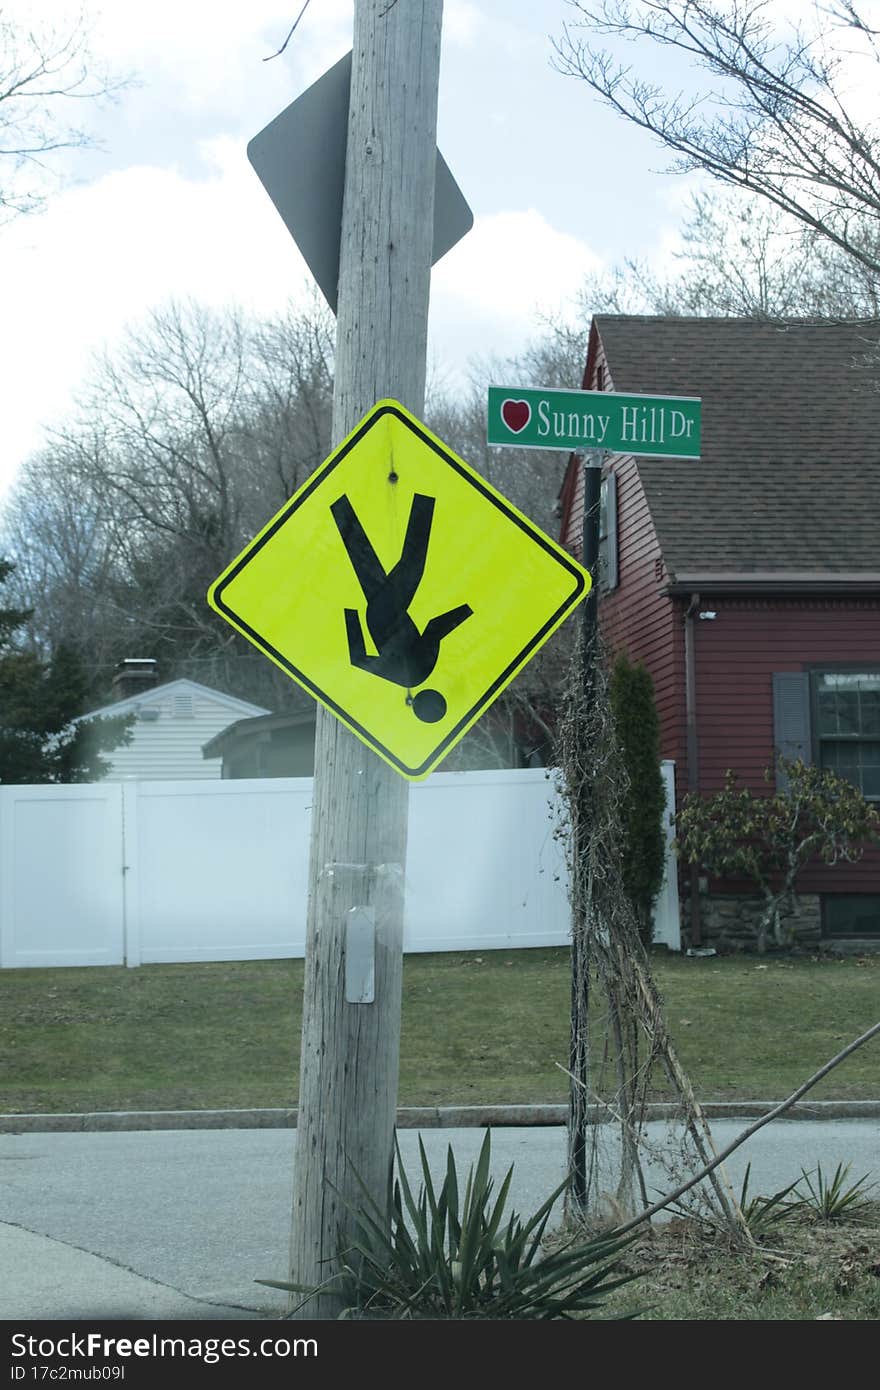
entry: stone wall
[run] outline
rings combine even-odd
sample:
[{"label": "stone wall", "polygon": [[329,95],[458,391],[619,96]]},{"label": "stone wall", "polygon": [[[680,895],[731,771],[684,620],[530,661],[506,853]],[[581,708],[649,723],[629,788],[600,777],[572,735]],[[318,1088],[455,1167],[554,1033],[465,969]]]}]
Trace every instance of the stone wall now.
[{"label": "stone wall", "polygon": [[[701,890],[700,895],[701,927],[703,944],[730,951],[748,951],[756,949],[757,927],[763,907],[763,900],[760,896],[740,894],[733,895],[711,894]],[[798,899],[794,911],[783,913],[782,924],[787,939],[793,946],[813,946],[819,942],[822,934],[819,896],[815,894],[803,894]],[[686,894],[682,903],[683,931],[689,942],[690,922],[690,899]],[[771,937],[767,944],[770,949],[774,944]]]}]

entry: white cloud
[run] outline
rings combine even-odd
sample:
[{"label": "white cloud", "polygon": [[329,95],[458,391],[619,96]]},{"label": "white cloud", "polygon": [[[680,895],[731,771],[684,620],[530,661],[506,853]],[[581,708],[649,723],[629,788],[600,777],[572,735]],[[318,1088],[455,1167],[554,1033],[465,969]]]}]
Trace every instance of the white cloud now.
[{"label": "white cloud", "polygon": [[444,6],[442,34],[445,41],[464,46],[471,46],[486,28],[486,19],[470,0],[447,0]]},{"label": "white cloud", "polygon": [[586,274],[600,269],[600,260],[583,241],[554,229],[539,212],[532,209],[520,212],[509,211],[477,218],[473,230],[435,266],[432,283],[431,352],[443,362],[462,371],[468,354],[507,356],[520,350],[540,328],[539,317],[565,313]]},{"label": "white cloud", "polygon": [[173,297],[191,296],[213,306],[234,302],[264,314],[283,307],[289,298],[303,293],[308,278],[304,263],[245,158],[244,147],[219,139],[206,147],[214,170],[206,180],[187,180],[173,169],[139,166],[111,174],[93,184],[58,195],[45,215],[19,221],[6,231],[0,271],[0,301],[4,306],[4,334],[0,342],[0,378],[16,409],[4,432],[4,453],[0,460],[0,488],[6,487],[21,458],[41,442],[41,426],[67,411],[94,351],[118,338],[125,326],[143,318],[149,309]]},{"label": "white cloud", "polygon": [[658,215],[653,228],[654,235],[653,244],[645,247],[636,259],[647,264],[652,272],[661,279],[673,278],[681,273],[681,264],[678,258],[684,247],[681,232],[692,211],[694,195],[708,193],[720,198],[731,197],[731,193],[700,170],[680,176],[667,183],[658,193]]},{"label": "white cloud", "polygon": [[[295,0],[156,0],[134,7],[130,0],[106,0],[83,6],[89,51],[96,62],[106,64],[115,76],[134,75],[148,94],[147,103],[131,94],[127,99],[141,112],[148,108],[149,96],[195,117],[210,116],[235,129],[242,111],[264,110],[267,119],[290,101],[351,45],[353,0],[317,0],[308,7],[282,56],[266,62],[281,48],[301,7]],[[2,11],[22,28],[33,27],[39,34],[72,32],[77,26],[81,5],[71,0],[4,0]],[[112,119],[106,129],[112,141]]]},{"label": "white cloud", "polygon": [[[301,7],[286,0],[187,0],[154,0],[138,9],[137,22],[133,24],[130,0],[113,0],[102,7],[96,39],[103,53],[119,62],[132,65],[150,74],[150,81],[171,80],[192,107],[224,105],[230,112],[238,110],[255,87],[290,84],[290,68],[308,65],[315,50],[335,49],[346,31],[350,40],[353,0],[322,0],[304,14],[282,58],[266,61],[282,46]],[[288,101],[297,94],[290,90]]]},{"label": "white cloud", "polygon": [[599,260],[586,244],[571,235],[556,231],[537,210],[507,211],[477,218],[473,229],[435,269],[435,286],[447,296],[480,309],[488,310],[517,322],[532,318],[536,310],[556,305],[570,297],[585,274],[598,268]]}]

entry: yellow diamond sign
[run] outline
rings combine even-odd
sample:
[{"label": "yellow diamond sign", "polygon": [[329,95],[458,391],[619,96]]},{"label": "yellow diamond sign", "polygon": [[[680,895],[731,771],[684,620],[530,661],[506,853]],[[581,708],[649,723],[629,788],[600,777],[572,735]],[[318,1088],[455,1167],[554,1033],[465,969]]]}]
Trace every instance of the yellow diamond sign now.
[{"label": "yellow diamond sign", "polygon": [[211,586],[209,604],[403,776],[416,781],[428,775],[590,590],[589,574],[396,401],[381,400]]}]

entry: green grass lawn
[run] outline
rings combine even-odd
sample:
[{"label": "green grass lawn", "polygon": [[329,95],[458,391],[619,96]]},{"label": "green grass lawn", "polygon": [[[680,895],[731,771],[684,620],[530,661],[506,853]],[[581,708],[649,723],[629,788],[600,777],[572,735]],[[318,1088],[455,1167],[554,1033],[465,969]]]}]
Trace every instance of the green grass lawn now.
[{"label": "green grass lawn", "polygon": [[[302,961],[254,962],[0,971],[0,1111],[78,1112],[115,1109],[279,1107],[297,1103]],[[400,1095],[402,1105],[562,1102],[566,1097],[570,983],[568,950],[564,948],[407,956],[405,960]],[[780,1099],[880,1016],[880,957],[835,961],[729,958],[676,959],[659,953],[652,961],[676,1046],[702,1100]],[[855,1053],[811,1093],[818,1098],[880,1098],[877,1042]]]}]

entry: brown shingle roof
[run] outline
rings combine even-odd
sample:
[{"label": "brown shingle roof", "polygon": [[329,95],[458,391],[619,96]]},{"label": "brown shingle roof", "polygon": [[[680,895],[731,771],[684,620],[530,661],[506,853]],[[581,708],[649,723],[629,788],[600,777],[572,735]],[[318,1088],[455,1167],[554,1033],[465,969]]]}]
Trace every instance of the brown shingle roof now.
[{"label": "brown shingle roof", "polygon": [[667,568],[671,575],[831,572],[837,574],[880,573],[880,320],[845,323],[598,315],[594,322],[606,356],[612,390],[702,397],[702,453],[699,461],[639,459],[639,470]]}]

